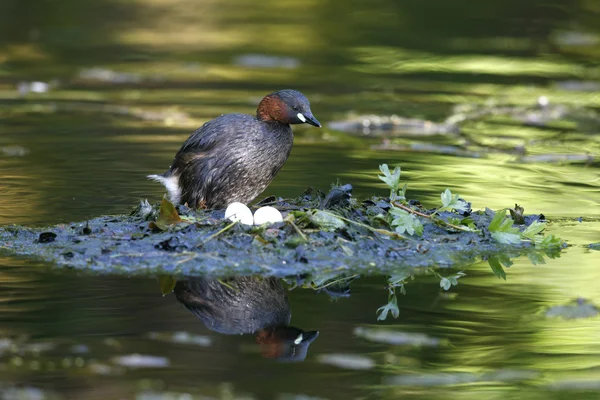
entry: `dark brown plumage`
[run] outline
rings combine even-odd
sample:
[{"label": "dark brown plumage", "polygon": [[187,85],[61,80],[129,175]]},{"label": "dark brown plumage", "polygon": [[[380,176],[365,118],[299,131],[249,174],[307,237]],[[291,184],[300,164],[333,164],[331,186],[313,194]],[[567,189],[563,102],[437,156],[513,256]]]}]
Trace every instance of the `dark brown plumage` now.
[{"label": "dark brown plumage", "polygon": [[149,178],[163,183],[168,190],[170,200],[175,203],[187,204],[193,208],[224,208],[233,202],[249,203],[265,190],[287,159],[291,151],[293,140],[293,134],[290,124],[307,123],[318,127],[322,126],[312,115],[309,102],[303,94],[294,90],[282,90],[267,95],[258,106],[256,117],[244,114],[226,114],[207,122],[193,133],[184,143],[176,155],[170,169],[161,175],[150,175]]}]

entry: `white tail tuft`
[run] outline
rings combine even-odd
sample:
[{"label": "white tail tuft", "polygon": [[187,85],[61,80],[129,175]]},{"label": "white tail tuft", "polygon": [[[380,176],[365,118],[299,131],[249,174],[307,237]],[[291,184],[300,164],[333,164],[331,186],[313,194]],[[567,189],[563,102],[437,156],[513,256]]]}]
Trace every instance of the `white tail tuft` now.
[{"label": "white tail tuft", "polygon": [[148,175],[147,178],[154,181],[158,182],[164,185],[167,190],[170,201],[175,204],[179,204],[181,196],[181,188],[179,187],[178,176],[174,175],[167,177],[160,175],[152,174],[154,175]]}]

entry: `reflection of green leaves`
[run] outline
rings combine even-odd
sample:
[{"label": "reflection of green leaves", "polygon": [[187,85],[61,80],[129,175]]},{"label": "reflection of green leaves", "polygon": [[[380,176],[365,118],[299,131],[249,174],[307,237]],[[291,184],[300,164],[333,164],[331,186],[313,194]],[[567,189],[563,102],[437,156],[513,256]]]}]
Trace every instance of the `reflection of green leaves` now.
[{"label": "reflection of green leaves", "polygon": [[406,294],[405,284],[408,279],[412,277],[412,272],[408,269],[403,269],[395,273],[388,278],[388,289],[391,293],[395,293],[395,289],[398,288],[400,289],[400,293],[404,295]]},{"label": "reflection of green leaves", "polygon": [[387,164],[383,164],[378,167],[383,174],[384,175],[378,175],[378,178],[384,182],[389,187],[390,191],[390,201],[405,200],[407,185],[405,184],[400,191],[400,193],[397,192],[400,188],[400,180],[401,170],[399,166],[395,167],[393,172],[390,171]]},{"label": "reflection of green leaves", "polygon": [[414,277],[413,276],[414,271],[413,271],[409,268],[404,268],[400,270],[391,275],[388,279],[388,283],[389,287],[394,287],[402,285],[410,278]]},{"label": "reflection of green leaves", "polygon": [[497,212],[496,212],[488,228],[493,238],[499,242],[505,244],[517,244],[521,242],[521,235],[519,229],[513,226],[514,222],[512,218],[506,217],[506,210],[502,210]]},{"label": "reflection of green leaves", "polygon": [[490,257],[489,259],[488,257],[488,262],[494,274],[499,278],[506,280],[506,273],[503,268],[498,258],[494,257]]},{"label": "reflection of green leaves", "polygon": [[534,251],[527,253],[527,256],[530,261],[533,265],[536,265],[545,264],[544,254],[542,252],[538,251]]},{"label": "reflection of green leaves", "polygon": [[535,238],[534,242],[536,247],[541,249],[550,250],[555,249],[559,249],[563,246],[564,242],[559,238],[551,234],[546,236],[542,238]]},{"label": "reflection of green leaves", "polygon": [[458,194],[453,195],[450,189],[446,189],[441,195],[442,207],[437,210],[440,211],[449,211],[453,209],[460,212],[465,212],[469,210],[468,204],[464,200],[460,199]]},{"label": "reflection of green leaves", "polygon": [[292,290],[299,286],[305,289],[319,290],[326,289],[339,292],[344,292],[349,290],[351,281],[352,281],[360,276],[356,274],[349,275],[336,271],[321,271],[304,277],[299,281],[296,276],[292,279],[284,279],[290,286],[289,290]]},{"label": "reflection of green leaves", "polygon": [[461,271],[460,271],[454,275],[446,277],[441,277],[440,282],[440,287],[447,291],[452,287],[450,286],[454,286],[458,285],[458,281],[461,277],[467,275]]},{"label": "reflection of green leaves", "polygon": [[163,296],[165,296],[173,291],[177,281],[171,276],[167,275],[162,275],[158,277],[160,289]]},{"label": "reflection of green leaves", "polygon": [[395,292],[391,290],[388,297],[388,303],[385,305],[377,309],[378,317],[376,319],[382,321],[387,319],[388,313],[392,314],[393,318],[399,318],[399,309],[397,303],[397,298]]},{"label": "reflection of green leaves", "polygon": [[441,286],[444,290],[448,290],[451,286],[451,283],[449,279],[446,278],[442,278],[440,281],[440,288]]},{"label": "reflection of green leaves", "polygon": [[377,320],[385,320],[390,312],[394,318],[398,318],[399,314],[399,309],[397,303],[396,288],[399,288],[402,294],[406,294],[405,285],[406,281],[413,276],[414,271],[409,268],[404,268],[395,272],[395,273],[388,277],[388,303],[377,310],[378,315]]},{"label": "reflection of green leaves", "polygon": [[557,237],[552,234],[544,236],[540,236],[541,232],[546,228],[546,224],[538,221],[534,221],[521,234],[524,239],[528,239],[533,242],[536,248],[546,250],[558,249],[562,247],[564,243],[561,239]]},{"label": "reflection of green leaves", "polygon": [[176,210],[174,206],[170,201],[163,197],[161,204],[158,219],[157,217],[156,221],[150,222],[150,228],[155,229],[162,230],[166,230],[170,227],[183,221],[182,220]]},{"label": "reflection of green leaves", "polygon": [[411,214],[406,211],[396,207],[391,207],[390,212],[394,217],[390,225],[395,228],[396,232],[402,234],[406,232],[410,235],[416,234],[420,237],[423,233],[423,225],[415,215]]}]

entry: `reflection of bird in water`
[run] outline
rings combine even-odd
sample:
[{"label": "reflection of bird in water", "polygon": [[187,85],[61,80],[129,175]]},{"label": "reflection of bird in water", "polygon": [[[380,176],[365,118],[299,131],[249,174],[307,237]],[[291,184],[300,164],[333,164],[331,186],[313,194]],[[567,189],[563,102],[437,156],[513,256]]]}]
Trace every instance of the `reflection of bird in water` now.
[{"label": "reflection of bird in water", "polygon": [[237,277],[225,280],[202,278],[190,278],[176,283],[174,290],[176,297],[210,329],[223,334],[255,334],[263,357],[289,361],[304,361],[310,343],[319,335],[317,331],[305,332],[300,329],[289,326],[291,314],[286,293],[278,278],[270,277],[251,276],[249,277]]}]

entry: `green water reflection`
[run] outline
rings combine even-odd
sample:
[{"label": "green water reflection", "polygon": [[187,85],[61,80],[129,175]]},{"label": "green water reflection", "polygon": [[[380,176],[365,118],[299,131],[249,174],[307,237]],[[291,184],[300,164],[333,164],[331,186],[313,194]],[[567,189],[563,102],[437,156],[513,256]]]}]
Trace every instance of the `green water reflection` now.
[{"label": "green water reflection", "polygon": [[[332,182],[353,183],[355,197],[386,193],[376,178],[378,164],[401,164],[409,195],[432,207],[438,204],[440,192],[449,187],[473,203],[473,209],[524,206],[527,213],[544,213],[551,221],[548,229],[573,245],[559,257],[533,267],[527,259],[515,259],[504,282],[493,275],[487,262],[463,268],[467,275],[447,293],[440,289],[437,276],[418,276],[398,298],[400,318],[377,322],[376,310],[387,302],[386,277],[364,277],[352,283],[352,295],[333,302],[323,293],[298,289],[288,293],[293,325],[320,332],[303,363],[283,366],[260,357],[253,337],[222,336],[207,330],[171,296],[162,298],[155,282],[112,277],[80,276],[14,258],[0,259],[0,394],[17,387],[41,387],[48,398],[151,398],[149,393],[172,392],[225,398],[232,392],[265,398],[304,394],[322,398],[547,398],[594,398],[598,385],[587,391],[577,390],[600,380],[598,318],[569,321],[544,318],[544,310],[580,297],[600,305],[598,253],[586,245],[600,241],[600,89],[598,1],[582,0],[572,4],[557,0],[513,1],[388,1],[365,2],[160,0],[42,1],[0,0],[0,224],[52,224],[129,211],[139,199],[159,200],[164,191],[144,176],[165,170],[182,141],[203,122],[225,112],[253,112],[262,95],[286,86],[302,90],[310,99],[314,113],[326,127],[319,131],[298,128],[291,157],[264,195],[295,197],[309,186],[326,190]],[[502,114],[466,122],[458,135],[380,137],[353,135],[329,128],[327,123],[365,114],[392,115],[440,122],[466,107],[504,106],[534,108],[544,95],[554,105],[576,111],[536,127]],[[412,348],[371,342],[353,334],[355,328],[375,326],[422,334],[448,341],[448,346]],[[110,369],[112,357],[136,353],[165,357],[171,364],[163,369]],[[209,347],[158,342],[147,336],[151,332],[186,332],[210,337]],[[412,148],[417,144],[449,145],[486,155],[480,158],[459,157],[432,151],[375,149],[390,144]],[[376,367],[366,370],[347,370],[322,362],[331,353],[366,357]],[[524,147],[527,156],[568,155],[591,157],[578,162],[522,162],[516,150]],[[34,356],[22,348],[36,342],[51,343],[51,349]],[[35,94],[25,82],[48,82],[48,91]],[[23,347],[2,348],[3,338],[22,341]],[[441,386],[442,380],[464,384]]]},{"label": "green water reflection", "polygon": [[[236,393],[250,393],[256,399],[291,393],[333,398],[373,395],[383,398],[409,395],[426,398],[454,394],[460,397],[509,395],[517,399],[524,392],[536,397],[562,398],[565,391],[573,391],[573,381],[579,382],[581,398],[585,398],[585,385],[597,389],[600,348],[596,340],[599,318],[570,319],[545,316],[550,308],[577,294],[599,301],[598,295],[580,287],[570,276],[572,269],[553,262],[539,267],[517,259],[507,271],[507,281],[497,280],[485,262],[467,269],[458,286],[447,292],[441,290],[436,276],[419,273],[406,284],[406,294],[399,297],[400,318],[377,322],[375,310],[386,300],[385,277],[356,278],[350,282],[351,296],[330,298],[325,292],[298,288],[282,292],[276,281],[253,287],[261,296],[259,309],[291,310],[291,324],[320,331],[302,363],[280,364],[253,334],[237,335],[214,323],[214,315],[204,314],[205,327],[194,314],[198,308],[185,309],[173,295],[161,296],[157,280],[131,280],[120,277],[96,277],[45,270],[44,266],[28,267],[29,262],[3,259],[1,310],[3,346],[0,361],[4,381],[47,388],[50,393],[58,387],[43,383],[61,381],[58,392],[87,399],[105,396],[138,396],[147,391],[219,396],[224,382],[232,385]],[[227,291],[236,282],[217,283]],[[596,272],[584,277],[590,281],[600,278]],[[273,293],[265,303],[264,290]],[[241,298],[250,292],[242,288]],[[343,356],[341,365],[334,360]],[[113,394],[103,393],[109,387]]]}]

